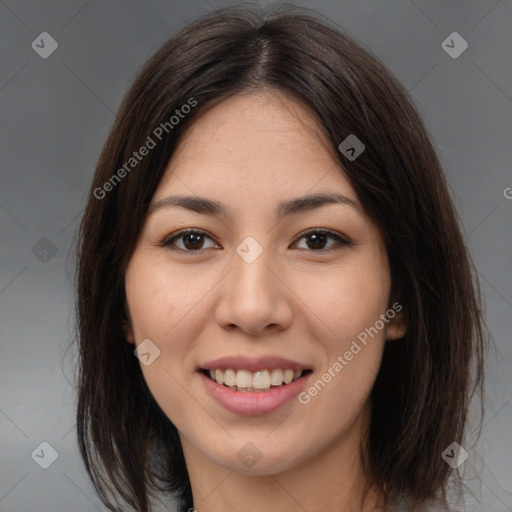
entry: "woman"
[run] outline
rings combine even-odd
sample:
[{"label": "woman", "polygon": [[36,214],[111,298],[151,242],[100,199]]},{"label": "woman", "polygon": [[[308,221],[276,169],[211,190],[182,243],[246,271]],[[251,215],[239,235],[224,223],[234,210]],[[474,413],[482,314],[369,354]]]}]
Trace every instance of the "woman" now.
[{"label": "woman", "polygon": [[98,494],[110,510],[121,510],[118,497],[138,511],[148,511],[157,491],[175,495],[183,511],[213,512],[231,510],[370,512],[376,510],[448,510],[447,488],[465,458],[464,439],[469,400],[474,389],[481,389],[485,339],[477,281],[437,155],[420,118],[402,86],[382,64],[332,24],[303,9],[288,7],[262,13],[242,8],[221,9],[189,25],[162,46],[141,71],[124,100],[98,163],[80,230],[77,299],[80,355],[77,424],[80,451]]}]

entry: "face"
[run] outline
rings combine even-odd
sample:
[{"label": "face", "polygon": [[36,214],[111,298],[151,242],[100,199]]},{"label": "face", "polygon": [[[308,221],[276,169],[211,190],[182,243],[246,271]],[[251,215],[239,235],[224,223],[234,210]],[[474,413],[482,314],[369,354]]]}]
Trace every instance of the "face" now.
[{"label": "face", "polygon": [[[361,208],[358,198],[313,118],[303,107],[279,93],[256,93],[226,99],[201,116],[183,136],[152,199],[150,210],[126,273],[126,293],[131,325],[126,329],[127,341],[138,345],[144,341],[142,373],[157,403],[179,431],[187,460],[193,459],[241,473],[274,474],[296,468],[359,438],[369,418],[369,395],[380,365],[384,342],[404,335],[399,305],[390,303],[390,272],[382,236]],[[292,201],[324,193],[337,200],[316,199]],[[196,201],[180,202],[170,196],[191,196]],[[200,204],[198,197],[214,202]]]}]

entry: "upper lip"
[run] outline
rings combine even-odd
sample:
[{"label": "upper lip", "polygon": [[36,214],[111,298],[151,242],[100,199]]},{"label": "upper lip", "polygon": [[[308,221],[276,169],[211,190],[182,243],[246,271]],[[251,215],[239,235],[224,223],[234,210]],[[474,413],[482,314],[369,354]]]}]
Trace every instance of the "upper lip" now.
[{"label": "upper lip", "polygon": [[253,372],[269,369],[278,369],[305,370],[311,368],[306,365],[295,361],[277,356],[267,355],[256,358],[250,358],[242,356],[228,356],[220,358],[205,363],[200,367],[207,370],[214,369],[244,369]]}]

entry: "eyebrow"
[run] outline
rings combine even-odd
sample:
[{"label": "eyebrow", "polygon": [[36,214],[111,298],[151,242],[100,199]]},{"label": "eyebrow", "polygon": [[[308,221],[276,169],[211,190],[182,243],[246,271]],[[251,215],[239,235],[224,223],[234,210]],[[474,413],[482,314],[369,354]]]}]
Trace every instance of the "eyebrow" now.
[{"label": "eyebrow", "polygon": [[[341,194],[335,193],[315,193],[317,194],[307,195],[278,203],[276,210],[277,217],[281,219],[287,216],[311,210],[329,204],[338,204],[347,205],[359,210],[359,205],[353,200]],[[227,207],[221,202],[202,197],[196,196],[173,195],[166,197],[150,206],[148,213],[149,215],[160,209],[173,206],[178,206],[199,213],[210,215],[222,216],[226,218],[232,217],[232,215]]]}]

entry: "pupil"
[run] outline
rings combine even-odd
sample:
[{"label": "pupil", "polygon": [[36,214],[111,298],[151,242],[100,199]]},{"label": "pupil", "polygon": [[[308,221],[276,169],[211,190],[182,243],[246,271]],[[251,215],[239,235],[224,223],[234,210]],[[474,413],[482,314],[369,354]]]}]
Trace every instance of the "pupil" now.
[{"label": "pupil", "polygon": [[[192,233],[185,235],[186,239],[186,245],[192,245],[192,248],[199,248],[201,247],[196,247],[196,244],[200,246],[201,244],[200,242],[202,234],[193,233]],[[191,244],[188,242],[191,238],[192,240]],[[195,241],[194,239],[195,236]]]},{"label": "pupil", "polygon": [[313,247],[319,249],[318,245],[323,246],[323,243],[321,242],[325,242],[325,239],[326,235],[324,234],[314,234],[309,236],[310,240],[312,239],[314,242],[314,246],[316,243],[316,247]]}]

